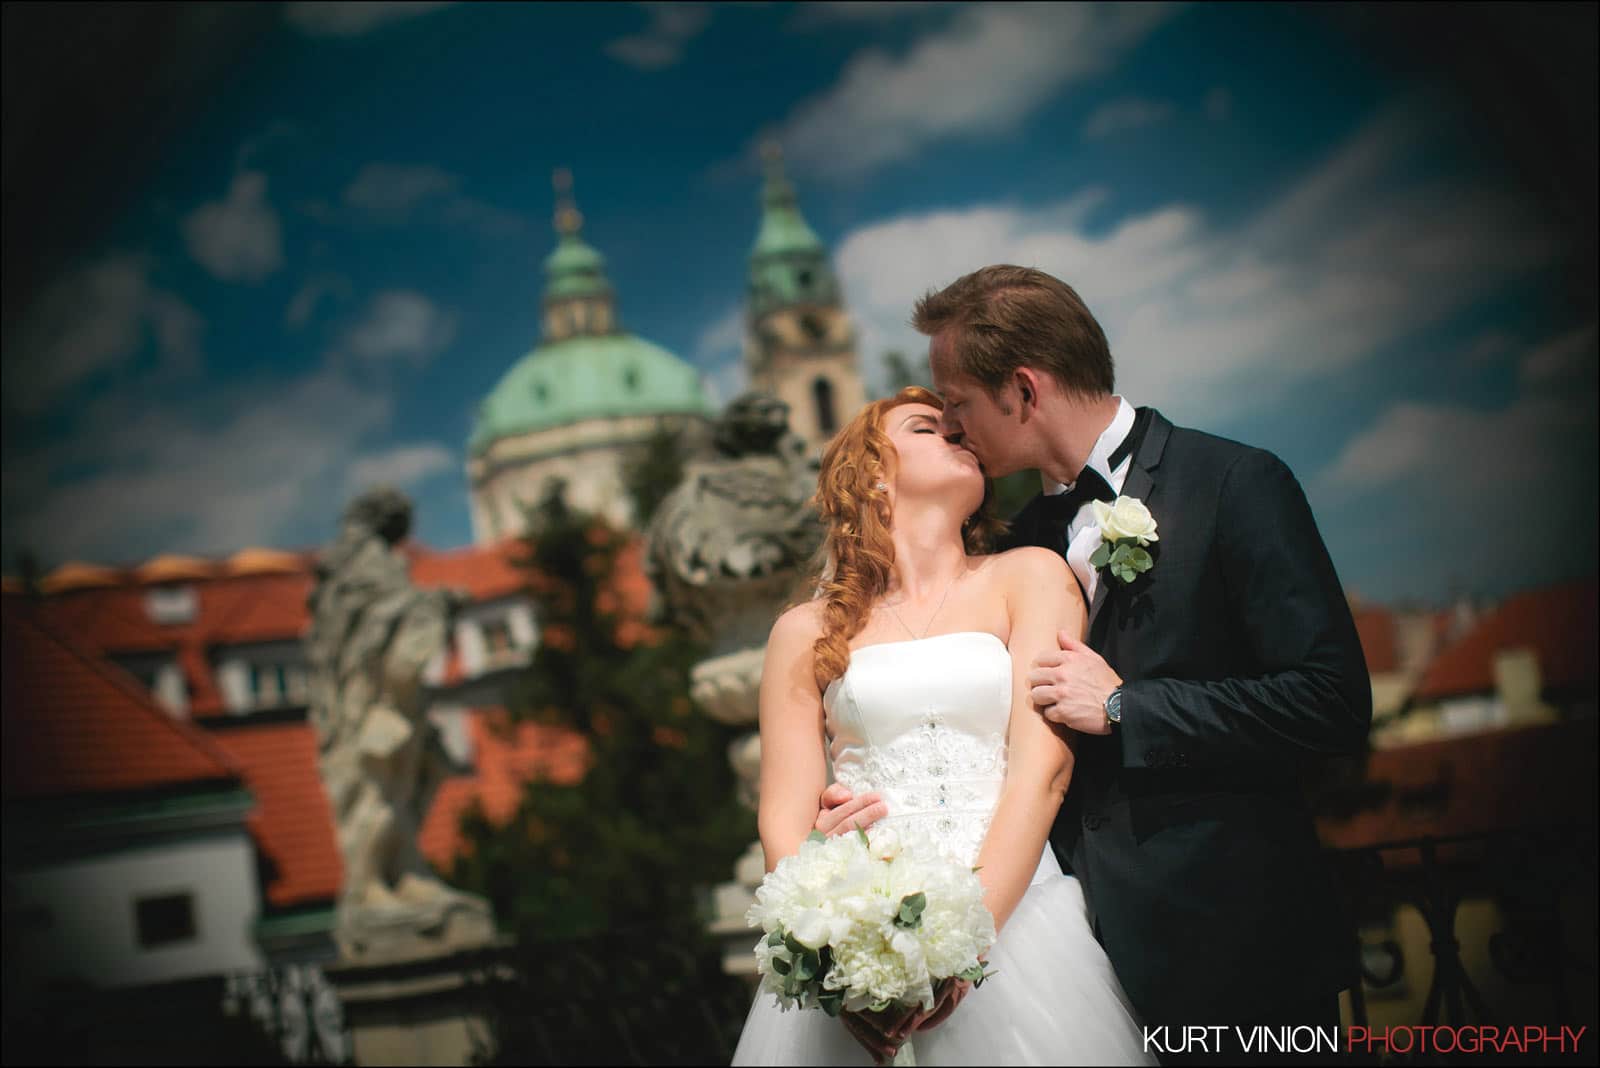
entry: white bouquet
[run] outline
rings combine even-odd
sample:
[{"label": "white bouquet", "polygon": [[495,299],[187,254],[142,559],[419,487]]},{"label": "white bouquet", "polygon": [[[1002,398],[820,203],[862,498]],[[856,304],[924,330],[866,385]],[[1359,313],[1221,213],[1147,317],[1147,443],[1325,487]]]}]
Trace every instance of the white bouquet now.
[{"label": "white bouquet", "polygon": [[980,959],[996,939],[993,917],[983,903],[983,886],[975,871],[941,852],[934,840],[880,825],[865,833],[828,838],[814,831],[794,856],[783,858],[758,889],[746,920],[766,933],[754,948],[764,992],[775,993],[782,1007],[820,1008],[829,1015],[920,1005],[925,1010],[933,1008],[935,984],[952,977],[979,983],[987,977]]}]

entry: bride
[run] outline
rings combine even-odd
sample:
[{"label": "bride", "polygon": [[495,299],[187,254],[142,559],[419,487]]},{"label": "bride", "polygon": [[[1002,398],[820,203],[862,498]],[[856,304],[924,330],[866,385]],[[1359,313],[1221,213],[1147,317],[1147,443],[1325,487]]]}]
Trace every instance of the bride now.
[{"label": "bride", "polygon": [[774,995],[757,995],[733,1058],[734,1065],[881,1063],[914,1032],[914,1059],[921,1064],[1154,1064],[1130,1005],[1090,927],[1078,881],[1062,874],[1046,839],[1073,773],[1072,739],[1035,712],[1026,675],[1034,656],[1056,648],[1059,629],[1082,634],[1086,611],[1076,582],[1061,557],[1038,547],[982,556],[983,545],[999,526],[984,514],[988,485],[975,457],[938,433],[941,400],[913,386],[868,406],[834,438],[823,459],[816,499],[826,527],[826,568],[814,599],[786,611],[774,624],[768,643],[760,695],[761,762],[759,828],[768,871],[797,850],[812,829],[829,772],[857,795],[876,790],[887,805],[883,822],[927,826],[963,863],[976,864],[999,935],[986,960],[993,977],[976,990],[951,980],[932,1013],[828,1016],[817,1010],[780,1010]]}]

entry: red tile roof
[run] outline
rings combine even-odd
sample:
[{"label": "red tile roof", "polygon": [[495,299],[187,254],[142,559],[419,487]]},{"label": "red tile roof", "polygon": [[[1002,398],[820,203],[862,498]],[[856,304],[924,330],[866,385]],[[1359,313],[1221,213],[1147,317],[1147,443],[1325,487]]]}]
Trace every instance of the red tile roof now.
[{"label": "red tile roof", "polygon": [[476,774],[449,779],[438,789],[419,835],[422,854],[441,871],[447,871],[464,846],[459,829],[461,816],[474,801],[480,804],[487,819],[502,825],[516,812],[524,784],[537,778],[567,785],[581,779],[587,768],[588,752],[583,736],[569,729],[526,722],[513,724],[503,708],[468,711]]},{"label": "red tile roof", "polygon": [[1587,685],[1592,688],[1596,681],[1597,583],[1591,580],[1533,591],[1509,597],[1500,607],[1481,618],[1464,636],[1440,652],[1430,663],[1415,693],[1418,700],[1435,700],[1447,697],[1490,692],[1495,689],[1493,670],[1495,654],[1504,648],[1531,647],[1537,654],[1545,690]]},{"label": "red tile roof", "polygon": [[1399,669],[1399,659],[1396,628],[1394,616],[1388,609],[1376,606],[1357,608],[1353,615],[1369,673],[1374,675],[1393,672]]},{"label": "red tile roof", "polygon": [[329,801],[318,771],[315,730],[306,723],[280,723],[220,730],[210,735],[239,765],[256,802],[248,824],[267,863],[266,896],[272,907],[286,907],[336,899],[343,881],[342,860],[336,839]]},{"label": "red tile roof", "polygon": [[411,578],[420,588],[447,587],[464,590],[476,601],[484,601],[519,592],[527,588],[526,570],[517,563],[524,557],[523,543],[517,539],[507,539],[493,545],[468,547],[445,551],[433,551],[408,543],[405,550],[411,564]]},{"label": "red tile roof", "polygon": [[[1326,846],[1349,849],[1424,836],[1444,837],[1502,829],[1528,821],[1579,819],[1595,810],[1596,721],[1592,719],[1569,719],[1557,723],[1505,728],[1375,750],[1367,756],[1364,777],[1373,795],[1367,805],[1347,816],[1322,815],[1317,820],[1320,837]],[[1397,853],[1386,856],[1389,863],[1415,864],[1415,853]]]},{"label": "red tile roof", "polygon": [[[310,624],[306,602],[315,582],[311,555],[278,554],[274,570],[229,574],[220,562],[213,577],[193,580],[198,605],[192,621],[166,625],[151,620],[144,602],[152,584],[136,580],[143,568],[124,572],[114,585],[72,589],[38,599],[35,609],[39,617],[90,651],[103,655],[170,651],[182,667],[190,698],[190,713],[201,718],[227,711],[212,670],[211,655],[216,646],[259,642],[299,640]],[[522,543],[512,538],[495,545],[436,552],[408,542],[404,549],[416,584],[425,588],[446,586],[463,589],[475,600],[486,600],[514,593],[525,587],[524,572],[516,564]]]},{"label": "red tile roof", "polygon": [[4,797],[11,799],[122,792],[238,778],[241,770],[211,738],[192,725],[172,719],[137,680],[31,618],[24,608],[7,597],[4,609],[3,656],[3,741]]}]

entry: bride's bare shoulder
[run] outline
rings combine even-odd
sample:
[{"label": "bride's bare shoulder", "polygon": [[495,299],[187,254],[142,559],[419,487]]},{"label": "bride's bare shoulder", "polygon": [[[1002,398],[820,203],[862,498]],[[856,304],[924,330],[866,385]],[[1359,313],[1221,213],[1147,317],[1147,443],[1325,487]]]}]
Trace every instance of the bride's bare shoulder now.
[{"label": "bride's bare shoulder", "polygon": [[981,561],[980,567],[989,569],[996,578],[1008,582],[1019,581],[1024,583],[1060,581],[1070,577],[1070,571],[1063,557],[1057,552],[1039,546],[1022,546],[975,559]]},{"label": "bride's bare shoulder", "polygon": [[819,599],[794,605],[782,613],[773,624],[768,640],[769,646],[776,645],[788,647],[808,646],[819,638],[823,631],[823,605]]}]

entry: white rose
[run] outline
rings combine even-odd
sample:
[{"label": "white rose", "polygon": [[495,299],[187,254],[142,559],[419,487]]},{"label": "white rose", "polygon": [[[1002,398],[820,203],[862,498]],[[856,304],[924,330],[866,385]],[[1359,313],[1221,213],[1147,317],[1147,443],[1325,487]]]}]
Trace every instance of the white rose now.
[{"label": "white rose", "polygon": [[1113,504],[1097,501],[1092,502],[1096,522],[1100,529],[1104,540],[1113,542],[1127,538],[1135,539],[1141,547],[1159,539],[1156,533],[1157,525],[1148,508],[1137,498],[1119,496]]}]

